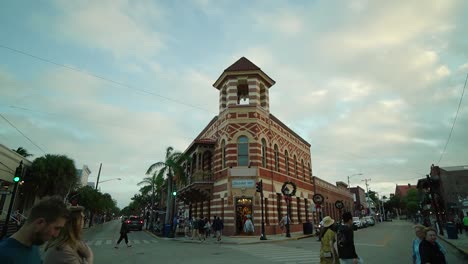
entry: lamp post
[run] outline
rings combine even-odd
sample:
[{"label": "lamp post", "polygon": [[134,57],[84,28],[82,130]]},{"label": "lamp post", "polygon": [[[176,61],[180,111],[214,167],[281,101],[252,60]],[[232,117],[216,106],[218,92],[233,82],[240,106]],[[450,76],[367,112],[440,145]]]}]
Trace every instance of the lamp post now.
[{"label": "lamp post", "polygon": [[286,237],[291,237],[290,230],[289,216],[290,212],[290,200],[291,198],[290,191],[286,186],[283,190],[283,192],[285,196],[287,206],[286,223]]},{"label": "lamp post", "polygon": [[350,178],[354,176],[363,175],[362,173],[359,173],[350,175],[347,176],[348,184],[348,190],[350,190]]}]

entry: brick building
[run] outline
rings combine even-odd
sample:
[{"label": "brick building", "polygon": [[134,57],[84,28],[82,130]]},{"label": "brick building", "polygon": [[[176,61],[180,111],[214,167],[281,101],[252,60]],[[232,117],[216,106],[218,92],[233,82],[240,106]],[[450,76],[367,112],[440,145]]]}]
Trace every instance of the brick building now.
[{"label": "brick building", "polygon": [[408,191],[412,189],[417,190],[417,186],[415,185],[408,184],[406,185],[397,185],[395,189],[395,196],[398,196],[402,198],[406,196]]},{"label": "brick building", "polygon": [[365,190],[359,186],[355,187],[351,187],[350,190],[352,194],[354,197],[354,216],[359,216],[366,215],[368,211],[368,203],[367,205]]},{"label": "brick building", "polygon": [[302,231],[302,223],[312,219],[309,210],[312,200],[313,192],[310,144],[269,112],[269,90],[276,82],[247,59],[243,57],[225,70],[213,85],[219,92],[219,112],[188,147],[184,153],[191,157],[191,161],[183,164],[189,179],[185,183],[177,182],[177,212],[184,212],[185,216],[198,217],[207,217],[220,216],[224,221],[226,235],[242,234],[243,223],[248,215],[252,216],[256,234],[260,234],[261,218],[260,194],[255,191],[255,183],[262,180],[264,193],[266,234],[279,233],[278,222],[286,213],[287,206],[281,191],[284,182],[291,181],[296,185],[297,189],[291,203],[291,232]]},{"label": "brick building", "polygon": [[[338,182],[334,185],[324,180],[314,176],[313,179],[314,193],[321,194],[324,198],[324,202],[322,205],[322,217],[326,216],[330,216],[334,219],[337,220],[341,219],[341,213],[348,211],[353,211],[354,205],[353,194],[349,190],[344,182]],[[334,204],[338,201],[343,201],[344,207],[341,211],[336,208]],[[314,223],[317,223],[318,219],[317,214],[314,214]]]}]

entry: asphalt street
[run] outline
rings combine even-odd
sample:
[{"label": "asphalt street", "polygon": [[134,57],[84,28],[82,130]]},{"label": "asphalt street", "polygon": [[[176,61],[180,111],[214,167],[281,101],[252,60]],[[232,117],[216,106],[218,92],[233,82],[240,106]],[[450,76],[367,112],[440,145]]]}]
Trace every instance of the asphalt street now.
[{"label": "asphalt street", "polygon": [[[200,243],[187,243],[156,237],[144,231],[136,231],[129,233],[129,240],[133,246],[128,249],[122,241],[118,250],[114,248],[115,243],[119,236],[120,224],[119,220],[86,230],[85,237],[95,255],[95,263],[156,263],[160,262],[173,263],[201,263],[205,264],[216,263],[269,263],[296,264],[319,263],[319,251],[320,245],[314,237],[298,240],[282,241],[278,242],[240,245],[217,243],[213,239]],[[411,222],[395,221],[380,224],[356,231],[355,239],[358,255],[362,257],[366,263],[411,263],[411,242],[414,237],[411,227]],[[442,241],[448,252],[447,263],[468,263],[460,253]]]}]

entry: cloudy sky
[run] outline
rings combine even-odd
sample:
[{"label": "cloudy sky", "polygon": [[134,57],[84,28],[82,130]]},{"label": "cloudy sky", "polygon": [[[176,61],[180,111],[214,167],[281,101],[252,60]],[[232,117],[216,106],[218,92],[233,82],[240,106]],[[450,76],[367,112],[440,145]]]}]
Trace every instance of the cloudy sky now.
[{"label": "cloudy sky", "polygon": [[32,140],[39,148],[31,143],[4,120],[0,118],[0,143],[12,148],[23,147],[38,157],[48,153],[69,155],[79,168],[85,163],[92,171],[90,181],[96,181],[99,164],[103,163],[101,180],[121,177],[123,181],[111,181],[101,184],[101,191],[110,193],[123,208],[138,190],[137,183],[143,179],[150,164],[162,160],[167,145],[183,151],[218,111],[218,92],[212,85],[222,71],[242,56],[246,56],[277,82],[270,90],[270,111],[311,144],[313,174],[331,182],[347,180],[346,175],[363,173],[351,178],[351,184],[364,186],[362,179],[371,179],[370,188],[388,195],[397,184],[414,183],[428,172],[432,163],[442,166],[468,165],[468,91],[462,102],[450,142],[442,155],[461,97],[468,68],[468,3],[464,1],[316,1],[212,1],[208,0],[180,1],[53,1],[4,1],[0,10],[0,113]]}]

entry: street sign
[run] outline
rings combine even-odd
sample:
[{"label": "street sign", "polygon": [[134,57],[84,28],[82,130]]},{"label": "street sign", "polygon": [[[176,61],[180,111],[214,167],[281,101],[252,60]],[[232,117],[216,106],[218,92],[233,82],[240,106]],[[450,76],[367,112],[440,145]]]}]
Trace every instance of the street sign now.
[{"label": "street sign", "polygon": [[0,195],[7,195],[11,194],[11,191],[0,191]]}]

